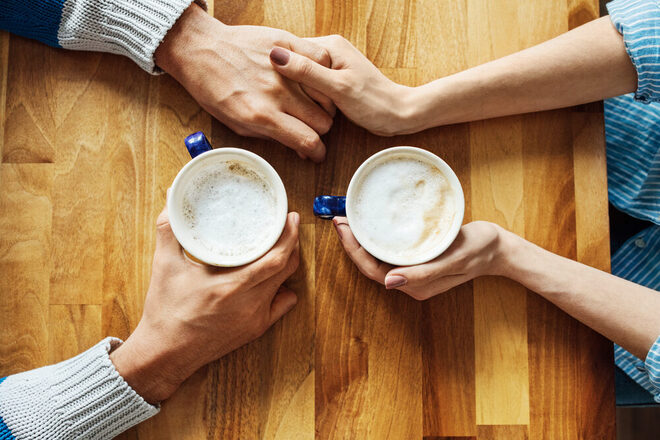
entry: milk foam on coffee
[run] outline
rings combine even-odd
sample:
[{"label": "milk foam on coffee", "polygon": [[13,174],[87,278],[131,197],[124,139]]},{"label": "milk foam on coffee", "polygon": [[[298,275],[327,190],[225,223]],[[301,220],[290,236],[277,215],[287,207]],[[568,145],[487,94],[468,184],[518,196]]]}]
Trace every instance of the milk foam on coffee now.
[{"label": "milk foam on coffee", "polygon": [[455,215],[455,195],[446,176],[433,164],[412,155],[401,154],[393,156],[385,156],[379,161],[373,163],[368,171],[357,183],[353,206],[356,218],[352,220],[351,227],[358,229],[361,233],[360,239],[363,245],[377,253],[405,259],[413,258],[438,246],[450,229]]},{"label": "milk foam on coffee", "polygon": [[276,216],[276,195],[274,190],[265,178],[247,163],[235,159],[222,162],[217,162],[203,170],[188,183],[183,200],[184,219],[196,242],[217,255],[236,257],[252,252],[273,234],[273,220]]}]

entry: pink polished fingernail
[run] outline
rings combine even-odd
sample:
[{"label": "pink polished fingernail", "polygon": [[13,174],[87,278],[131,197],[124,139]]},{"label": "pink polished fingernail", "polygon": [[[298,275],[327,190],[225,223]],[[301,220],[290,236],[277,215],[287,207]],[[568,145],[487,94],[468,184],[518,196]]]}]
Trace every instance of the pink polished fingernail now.
[{"label": "pink polished fingernail", "polygon": [[290,56],[289,52],[279,47],[274,47],[270,53],[270,59],[276,64],[281,66],[285,66],[289,62]]},{"label": "pink polished fingernail", "polygon": [[400,275],[390,275],[392,276],[387,276],[385,279],[385,285],[386,289],[392,289],[403,286],[407,283],[407,279],[404,277]]}]

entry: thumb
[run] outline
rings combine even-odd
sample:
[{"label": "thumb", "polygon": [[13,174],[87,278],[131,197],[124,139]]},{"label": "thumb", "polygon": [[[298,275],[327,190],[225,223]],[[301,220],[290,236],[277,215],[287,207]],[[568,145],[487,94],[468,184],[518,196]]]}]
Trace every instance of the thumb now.
[{"label": "thumb", "polygon": [[280,47],[274,47],[270,53],[270,58],[275,70],[284,76],[294,81],[317,90],[329,96],[329,92],[337,91],[335,75],[336,71],[325,67],[313,61],[306,57]]},{"label": "thumb", "polygon": [[168,215],[167,204],[159,215],[156,221],[156,228],[157,232],[156,241],[156,248],[168,251],[174,251],[178,253],[180,252],[180,246],[171,228]]}]

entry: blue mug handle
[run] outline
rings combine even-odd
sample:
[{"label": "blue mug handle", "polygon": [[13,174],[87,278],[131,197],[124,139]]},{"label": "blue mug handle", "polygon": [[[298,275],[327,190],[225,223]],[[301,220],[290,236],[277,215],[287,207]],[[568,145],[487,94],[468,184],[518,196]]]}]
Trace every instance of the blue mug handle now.
[{"label": "blue mug handle", "polygon": [[212,150],[213,148],[207,138],[203,132],[199,131],[199,132],[194,133],[187,136],[184,141],[186,147],[191,157],[194,158],[201,154],[206,152]]},{"label": "blue mug handle", "polygon": [[336,216],[346,216],[346,207],[345,209],[346,200],[346,196],[337,196],[321,195],[323,196],[318,196],[314,199],[313,208],[314,215],[323,219],[330,220]]}]

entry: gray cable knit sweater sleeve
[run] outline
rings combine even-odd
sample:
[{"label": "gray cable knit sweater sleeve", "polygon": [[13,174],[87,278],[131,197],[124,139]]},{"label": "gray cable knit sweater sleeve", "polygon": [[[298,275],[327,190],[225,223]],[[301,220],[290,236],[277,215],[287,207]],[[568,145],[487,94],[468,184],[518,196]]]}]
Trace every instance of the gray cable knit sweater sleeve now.
[{"label": "gray cable knit sweater sleeve", "polygon": [[[75,50],[107,52],[127,56],[149,73],[159,73],[154,63],[154,52],[168,32],[193,0],[1,0],[0,5],[0,28],[21,36],[36,39],[52,46]],[[198,4],[206,10],[206,0],[194,0]]]},{"label": "gray cable knit sweater sleeve", "polygon": [[110,350],[122,342],[118,339],[108,338],[75,357],[60,363],[13,375],[0,380],[0,438],[22,440],[109,439],[156,414],[160,409],[148,403],[129,386],[115,369],[109,357]]},{"label": "gray cable knit sweater sleeve", "polygon": [[106,52],[124,55],[130,58],[143,69],[150,73],[156,73],[156,67],[153,60],[155,51],[169,30],[187,7],[191,4],[192,0],[69,0],[64,3],[58,37],[61,46],[68,49]]}]

